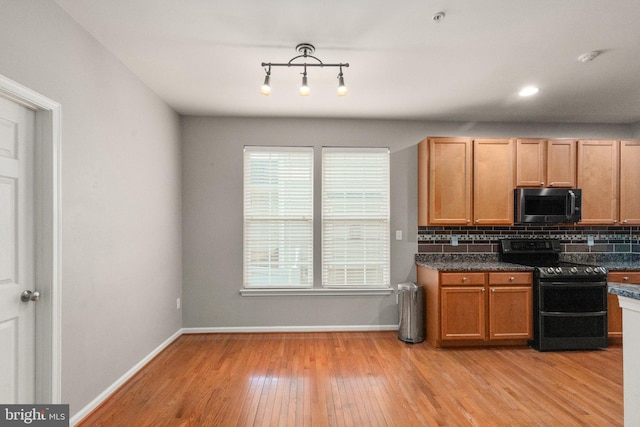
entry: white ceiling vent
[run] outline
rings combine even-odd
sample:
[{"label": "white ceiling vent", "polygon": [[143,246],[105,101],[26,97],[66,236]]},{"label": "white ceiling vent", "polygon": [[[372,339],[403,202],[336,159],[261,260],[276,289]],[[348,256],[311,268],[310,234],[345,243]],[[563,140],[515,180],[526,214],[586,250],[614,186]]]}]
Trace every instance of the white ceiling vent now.
[{"label": "white ceiling vent", "polygon": [[590,51],[579,56],[578,59],[579,62],[584,63],[590,62],[600,55],[600,51]]},{"label": "white ceiling vent", "polygon": [[443,12],[436,12],[432,17],[432,21],[436,23],[439,23],[443,21],[445,17],[445,13]]}]

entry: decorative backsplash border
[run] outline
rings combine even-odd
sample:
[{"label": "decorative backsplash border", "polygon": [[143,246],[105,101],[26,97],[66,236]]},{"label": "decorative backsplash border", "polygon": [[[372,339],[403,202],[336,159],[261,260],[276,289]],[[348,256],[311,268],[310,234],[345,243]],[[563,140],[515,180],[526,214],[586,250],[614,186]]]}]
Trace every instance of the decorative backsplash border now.
[{"label": "decorative backsplash border", "polygon": [[[482,226],[456,227],[432,226],[418,226],[418,253],[498,253],[498,243],[500,239],[511,238],[555,238],[561,241],[563,252],[584,253],[640,253],[640,226],[619,226],[615,227],[601,226]],[[457,239],[457,245],[454,244]]]}]

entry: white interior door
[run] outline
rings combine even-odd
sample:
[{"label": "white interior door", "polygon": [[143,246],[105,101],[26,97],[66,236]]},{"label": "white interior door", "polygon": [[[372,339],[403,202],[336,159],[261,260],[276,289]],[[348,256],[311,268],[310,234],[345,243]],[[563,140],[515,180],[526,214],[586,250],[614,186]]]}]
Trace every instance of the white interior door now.
[{"label": "white interior door", "polygon": [[35,395],[35,320],[36,302],[29,299],[25,302],[20,299],[24,291],[35,291],[34,276],[34,144],[35,112],[7,99],[0,97],[0,402],[7,404],[12,403],[34,403]]}]

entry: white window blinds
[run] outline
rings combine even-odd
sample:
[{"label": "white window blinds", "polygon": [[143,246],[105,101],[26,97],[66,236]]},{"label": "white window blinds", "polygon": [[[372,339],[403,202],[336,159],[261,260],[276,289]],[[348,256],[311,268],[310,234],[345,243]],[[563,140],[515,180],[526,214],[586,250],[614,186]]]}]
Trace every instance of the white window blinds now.
[{"label": "white window blinds", "polygon": [[389,152],[388,148],[323,148],[322,155],[322,278],[323,286],[374,287],[390,287],[389,215],[390,191],[389,179],[390,175]]},{"label": "white window blinds", "polygon": [[313,149],[309,147],[244,147],[244,287],[249,288],[278,288],[311,287],[313,279],[312,263],[313,259]]}]

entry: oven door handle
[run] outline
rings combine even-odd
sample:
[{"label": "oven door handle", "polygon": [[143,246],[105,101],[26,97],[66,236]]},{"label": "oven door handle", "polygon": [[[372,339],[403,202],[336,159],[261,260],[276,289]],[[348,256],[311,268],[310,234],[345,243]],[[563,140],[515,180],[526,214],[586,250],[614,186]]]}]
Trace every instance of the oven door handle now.
[{"label": "oven door handle", "polygon": [[541,315],[552,317],[581,317],[596,316],[600,316],[607,315],[607,311],[587,312],[581,312],[577,313],[571,312],[550,312],[540,311]]},{"label": "oven door handle", "polygon": [[552,287],[556,286],[581,288],[586,287],[606,287],[608,283],[604,280],[595,282],[591,281],[567,281],[563,282],[557,281],[544,281],[540,280],[539,285],[542,287]]}]

